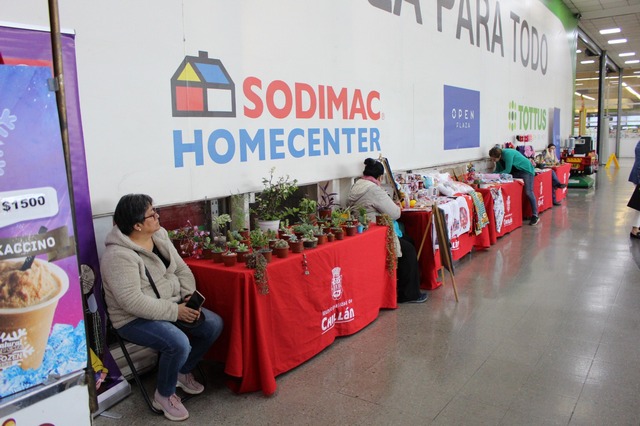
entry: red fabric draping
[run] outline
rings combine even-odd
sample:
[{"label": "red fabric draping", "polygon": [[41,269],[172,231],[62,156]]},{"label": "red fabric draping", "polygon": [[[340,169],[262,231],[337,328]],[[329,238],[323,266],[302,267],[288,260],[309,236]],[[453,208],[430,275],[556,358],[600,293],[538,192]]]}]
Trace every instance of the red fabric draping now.
[{"label": "red fabric draping", "polygon": [[490,244],[495,244],[498,238],[522,226],[522,210],[523,184],[521,180],[497,185],[494,186],[500,188],[503,198],[505,211],[502,226],[500,232],[497,231],[496,227],[494,203],[490,188],[480,188],[476,190],[483,195],[483,200],[490,223],[483,234],[488,234],[490,239]]},{"label": "red fabric draping", "polygon": [[304,274],[303,255],[290,253],[287,259],[274,258],[267,267],[269,295],[260,294],[251,271],[243,263],[230,268],[207,260],[186,259],[196,279],[198,289],[206,298],[205,306],[220,315],[226,324],[219,340],[206,357],[225,362],[225,372],[235,378],[229,382],[230,388],[239,393],[262,390],[265,395],[272,395],[276,389],[276,376],[297,366],[317,354],[332,343],[336,337],[353,334],[365,327],[377,317],[380,309],[397,307],[395,273],[386,271],[386,227],[372,225],[369,230],[356,236],[325,244],[304,252],[307,262],[308,275]]},{"label": "red fabric draping", "polygon": [[[437,250],[434,254],[431,227],[427,232],[425,238],[425,231],[429,219],[432,215],[432,211],[409,211],[403,210],[400,220],[404,225],[405,232],[413,239],[417,252],[424,238],[424,242],[421,254],[418,260],[421,272],[421,286],[423,289],[434,290],[443,283],[437,281],[438,275],[438,271],[441,266],[440,257]],[[478,236],[474,235],[473,226],[471,232],[463,234],[458,237],[451,240],[452,260],[458,260],[471,251],[476,243]],[[482,239],[478,242],[478,246],[482,248],[488,247],[486,237],[480,234]],[[473,203],[470,196],[465,196],[470,212],[473,212]],[[482,233],[486,232],[486,226]]]},{"label": "red fabric draping", "polygon": [[[552,184],[551,171],[545,172],[537,173],[534,179],[533,189],[535,197],[537,201],[538,209],[538,214],[552,207]],[[528,197],[524,193],[524,187],[523,185],[522,204],[522,208],[523,218],[531,218],[532,212]]]},{"label": "red fabric draping", "polygon": [[[567,163],[558,165],[551,168],[555,171],[559,181],[564,184],[568,184],[571,168],[571,164]],[[556,199],[558,202],[566,198],[567,188],[555,188],[556,194]]]}]

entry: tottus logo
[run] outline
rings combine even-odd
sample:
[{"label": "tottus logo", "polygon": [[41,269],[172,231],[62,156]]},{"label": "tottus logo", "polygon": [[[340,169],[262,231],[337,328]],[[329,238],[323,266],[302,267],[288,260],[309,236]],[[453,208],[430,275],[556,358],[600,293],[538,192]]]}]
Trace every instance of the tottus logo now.
[{"label": "tottus logo", "polygon": [[547,108],[542,108],[518,104],[514,101],[510,101],[508,109],[508,127],[510,131],[524,131],[547,130]]},{"label": "tottus logo", "polygon": [[197,166],[205,165],[205,152],[213,163],[224,164],[235,160],[240,162],[336,155],[358,153],[381,152],[380,133],[378,127],[366,127],[367,122],[380,120],[383,116],[380,110],[380,93],[376,90],[366,91],[344,87],[336,88],[330,85],[313,85],[302,82],[289,83],[282,80],[274,80],[266,83],[256,76],[248,76],[242,81],[243,107],[236,109],[236,85],[230,74],[219,59],[210,59],[207,52],[199,52],[199,56],[186,56],[171,79],[172,99],[172,116],[177,117],[236,117],[241,109],[245,118],[255,120],[264,118],[273,120],[294,119],[296,124],[303,123],[307,120],[322,121],[340,120],[342,126],[346,120],[354,122],[354,126],[344,127],[327,126],[287,128],[283,127],[233,130],[218,128],[211,130],[197,129],[185,131],[178,129],[173,130],[174,167],[184,167],[186,160]]}]

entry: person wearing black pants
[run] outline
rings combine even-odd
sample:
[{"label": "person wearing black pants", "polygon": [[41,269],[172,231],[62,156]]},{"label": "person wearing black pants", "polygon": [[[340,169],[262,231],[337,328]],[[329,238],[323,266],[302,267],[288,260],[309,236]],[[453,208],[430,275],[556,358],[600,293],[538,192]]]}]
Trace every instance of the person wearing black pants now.
[{"label": "person wearing black pants", "polygon": [[386,214],[394,220],[393,225],[396,232],[395,247],[398,254],[397,277],[397,288],[398,302],[421,303],[427,301],[428,295],[420,291],[420,276],[415,246],[403,236],[396,221],[400,217],[401,211],[400,206],[393,202],[385,190],[380,187],[380,180],[384,173],[384,167],[379,161],[369,158],[365,162],[365,167],[362,177],[354,183],[349,193],[347,205],[355,207],[362,207],[366,209],[368,221],[375,221],[376,214]]}]

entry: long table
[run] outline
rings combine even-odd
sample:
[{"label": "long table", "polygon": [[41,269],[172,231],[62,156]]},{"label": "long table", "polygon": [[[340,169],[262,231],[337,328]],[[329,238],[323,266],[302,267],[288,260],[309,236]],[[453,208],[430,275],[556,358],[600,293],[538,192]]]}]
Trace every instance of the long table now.
[{"label": "long table", "polygon": [[[421,288],[431,290],[438,288],[442,284],[438,279],[438,271],[441,267],[441,263],[438,251],[434,252],[433,245],[433,236],[430,227],[427,232],[427,224],[431,223],[432,213],[430,210],[403,210],[401,216],[400,221],[404,224],[405,232],[414,242],[417,251],[422,247],[418,261],[421,273]],[[479,248],[488,248],[490,244],[488,236],[483,233],[477,236],[473,232],[473,225],[471,225],[472,230],[455,238],[451,239],[452,260],[458,260],[470,252],[474,247]],[[473,216],[473,205],[468,196],[469,210]],[[424,244],[421,243],[424,237]]]},{"label": "long table", "polygon": [[524,195],[523,190],[524,184],[520,181],[514,181],[494,185],[492,189],[501,191],[504,208],[502,223],[498,231],[495,214],[495,204],[491,192],[492,188],[478,188],[476,191],[482,194],[485,207],[489,220],[487,232],[489,234],[490,244],[495,244],[498,238],[522,226],[523,216],[522,211],[523,203],[522,199]]},{"label": "long table", "polygon": [[265,395],[272,395],[276,389],[276,376],[297,366],[319,353],[338,337],[356,333],[376,319],[381,308],[397,308],[395,271],[389,272],[386,265],[386,227],[372,224],[369,230],[352,237],[345,236],[344,240],[324,244],[300,254],[290,253],[287,259],[274,258],[267,268],[269,293],[262,294],[256,284],[253,271],[243,264],[227,267],[209,260],[185,259],[195,276],[198,290],[206,297],[205,306],[222,316],[225,326],[222,334],[206,358],[225,362],[225,373],[232,377],[227,386],[238,393],[262,390]]},{"label": "long table", "polygon": [[[554,189],[552,186],[552,182],[551,171],[542,171],[544,172],[537,173],[534,179],[533,190],[536,200],[539,214],[544,211],[552,207],[552,192]],[[530,218],[532,214],[531,206],[528,198],[523,192],[522,199],[522,210],[524,218]]]},{"label": "long table", "polygon": [[[569,179],[571,170],[571,164],[566,163],[551,167],[555,171],[559,181],[564,184],[568,184]],[[559,202],[566,198],[567,188],[555,188],[556,194],[556,200]]]}]

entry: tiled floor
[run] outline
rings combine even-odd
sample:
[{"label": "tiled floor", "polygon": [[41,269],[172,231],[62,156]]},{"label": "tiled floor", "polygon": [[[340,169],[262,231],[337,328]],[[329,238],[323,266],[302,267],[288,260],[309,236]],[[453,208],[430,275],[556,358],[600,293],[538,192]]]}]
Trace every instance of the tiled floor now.
[{"label": "tiled floor", "polygon": [[[456,305],[450,286],[434,290],[426,304],[401,305],[397,310],[383,311],[377,321],[356,335],[343,338],[311,360],[278,378],[278,392],[268,399],[259,393],[236,395],[223,386],[220,365],[206,365],[211,380],[204,395],[187,403],[191,424],[270,425],[477,425],[640,425],[640,241],[629,239],[631,212],[625,206],[633,186],[626,181],[632,162],[622,159],[620,170],[602,171],[597,175],[597,189],[571,189],[564,204],[542,213],[538,227],[525,226],[504,237],[487,251],[473,253],[457,263],[456,279],[460,300]],[[132,395],[110,410],[124,416],[119,420],[97,417],[94,425],[150,425],[171,423],[147,410],[134,384]],[[153,390],[154,377],[147,377],[148,387]]]}]

